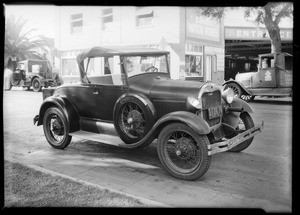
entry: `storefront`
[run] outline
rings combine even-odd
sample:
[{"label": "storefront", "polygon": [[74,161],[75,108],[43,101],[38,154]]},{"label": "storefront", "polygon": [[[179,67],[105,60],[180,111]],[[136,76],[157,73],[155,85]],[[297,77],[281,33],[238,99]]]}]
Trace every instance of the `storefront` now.
[{"label": "storefront", "polygon": [[191,80],[208,81],[210,80],[219,84],[223,82],[224,68],[224,39],[223,22],[211,19],[207,17],[199,16],[196,13],[196,8],[186,8],[186,30],[185,53],[185,80]]}]

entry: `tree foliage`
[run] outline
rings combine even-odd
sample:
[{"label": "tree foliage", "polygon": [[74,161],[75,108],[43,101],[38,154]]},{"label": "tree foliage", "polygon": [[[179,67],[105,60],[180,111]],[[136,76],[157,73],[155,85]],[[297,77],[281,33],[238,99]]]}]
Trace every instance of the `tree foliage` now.
[{"label": "tree foliage", "polygon": [[[270,36],[271,46],[271,52],[277,52],[277,53],[281,52],[281,41],[279,24],[282,19],[286,17],[293,18],[293,2],[268,2],[265,6],[259,7],[246,7],[244,11],[244,16],[246,19],[250,17],[255,17],[255,21],[258,24],[264,24]],[[196,10],[196,14],[209,17],[220,20],[222,18],[231,10],[236,9],[233,7],[201,7]]]},{"label": "tree foliage", "polygon": [[6,20],[5,27],[5,42],[4,59],[5,67],[8,68],[14,69],[15,63],[22,60],[29,59],[43,59],[43,53],[47,52],[47,45],[43,40],[41,35],[36,36],[33,34],[37,29],[25,29],[27,21],[20,17],[17,20],[13,14]]}]

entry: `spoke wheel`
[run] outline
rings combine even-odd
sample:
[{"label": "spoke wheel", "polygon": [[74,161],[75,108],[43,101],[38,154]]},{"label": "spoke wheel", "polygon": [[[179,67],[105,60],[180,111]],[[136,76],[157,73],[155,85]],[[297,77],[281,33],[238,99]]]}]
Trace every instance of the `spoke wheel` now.
[{"label": "spoke wheel", "polygon": [[32,86],[34,91],[36,92],[40,92],[42,88],[41,85],[40,80],[37,78],[35,78],[32,82]]},{"label": "spoke wheel", "polygon": [[121,110],[121,117],[120,121],[121,125],[120,126],[125,134],[131,138],[136,138],[140,139],[144,136],[145,128],[146,124],[145,117],[141,108],[138,104],[130,102],[125,104]]},{"label": "spoke wheel", "polygon": [[225,89],[230,88],[233,90],[234,94],[235,97],[240,98],[241,98],[242,92],[241,87],[234,83],[229,83],[225,88]]},{"label": "spoke wheel", "polygon": [[[254,123],[251,117],[247,112],[244,112],[240,114],[240,116],[239,123],[236,129],[237,134],[238,133],[241,133],[253,127],[254,127]],[[251,138],[245,141],[233,148],[228,151],[235,152],[239,152],[244,150],[249,147],[252,142],[254,138],[254,137]]]},{"label": "spoke wheel", "polygon": [[68,131],[68,127],[66,118],[64,115],[58,108],[52,107],[47,110],[44,116],[43,123],[44,133],[47,140],[52,147],[59,149],[63,149],[68,146],[71,140],[71,136],[69,136]]},{"label": "spoke wheel", "polygon": [[248,94],[242,94],[241,97],[241,99],[247,102],[252,102],[254,99],[256,97]]},{"label": "spoke wheel", "polygon": [[182,123],[172,123],[165,127],[161,132],[158,138],[158,153],[160,160],[167,171],[176,178],[188,180],[194,180],[204,175],[208,169],[210,164],[211,158],[208,154],[207,148],[209,141],[206,136],[201,136],[195,133],[191,128],[186,125]]},{"label": "spoke wheel", "polygon": [[117,132],[119,136],[125,144],[133,144],[138,142],[143,139],[143,142],[137,147],[145,147],[152,143],[155,137],[154,135],[151,135],[146,139],[143,138],[148,134],[154,124],[155,120],[155,110],[150,108],[151,104],[149,100],[147,103],[136,96],[129,95],[124,97],[116,102],[114,109],[114,125]]}]

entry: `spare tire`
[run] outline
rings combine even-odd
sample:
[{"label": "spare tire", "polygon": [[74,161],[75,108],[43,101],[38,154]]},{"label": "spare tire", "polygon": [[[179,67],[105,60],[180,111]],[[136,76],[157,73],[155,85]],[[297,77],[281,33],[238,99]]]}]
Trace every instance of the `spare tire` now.
[{"label": "spare tire", "polygon": [[[154,124],[155,120],[155,112],[154,107],[149,99],[143,97],[139,95],[134,94],[130,95],[127,95],[118,100],[114,108],[114,125],[117,132],[122,140],[127,144],[132,144],[137,142],[144,138],[148,133],[151,129]],[[149,144],[153,141],[151,140]]]}]

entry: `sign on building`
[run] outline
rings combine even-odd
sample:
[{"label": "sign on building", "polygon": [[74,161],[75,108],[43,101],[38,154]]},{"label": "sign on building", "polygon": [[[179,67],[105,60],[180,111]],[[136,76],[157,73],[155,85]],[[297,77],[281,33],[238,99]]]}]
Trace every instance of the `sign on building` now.
[{"label": "sign on building", "polygon": [[[270,37],[266,28],[245,27],[225,27],[225,39],[228,40],[268,40],[271,38]],[[293,39],[293,29],[283,28],[280,31],[281,40],[290,41],[294,40]]]}]

